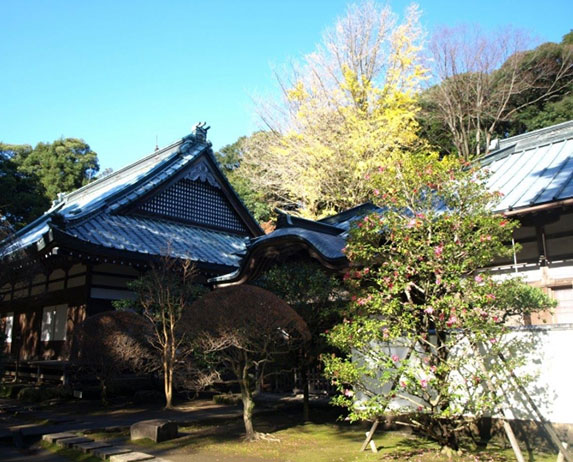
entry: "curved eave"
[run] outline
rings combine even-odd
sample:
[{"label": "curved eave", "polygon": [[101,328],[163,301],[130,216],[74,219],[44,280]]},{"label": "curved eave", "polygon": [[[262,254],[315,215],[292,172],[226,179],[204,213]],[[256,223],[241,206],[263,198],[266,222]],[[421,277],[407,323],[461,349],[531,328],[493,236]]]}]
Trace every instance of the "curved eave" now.
[{"label": "curved eave", "polygon": [[217,288],[243,284],[256,278],[266,270],[281,257],[285,257],[304,250],[326,268],[335,271],[345,269],[348,265],[348,261],[340,248],[340,256],[334,257],[325,255],[312,240],[293,232],[274,237],[270,235],[263,239],[256,240],[248,249],[239,269],[231,273],[212,278],[208,282]]}]

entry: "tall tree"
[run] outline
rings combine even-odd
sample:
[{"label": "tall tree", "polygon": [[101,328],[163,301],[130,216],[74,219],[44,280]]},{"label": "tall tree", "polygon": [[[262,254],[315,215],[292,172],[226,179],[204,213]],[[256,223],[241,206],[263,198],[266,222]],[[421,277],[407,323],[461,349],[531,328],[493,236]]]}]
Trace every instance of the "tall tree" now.
[{"label": "tall tree", "polygon": [[99,169],[97,155],[84,140],[73,138],[63,138],[50,143],[38,143],[33,150],[24,152],[17,152],[13,159],[20,171],[36,176],[46,191],[46,196],[51,200],[55,199],[60,192],[68,192],[87,184],[95,175]]},{"label": "tall tree", "polygon": [[277,356],[300,348],[301,344],[309,340],[310,334],[304,320],[282,300],[270,292],[259,287],[244,285],[234,287],[219,289],[205,295],[192,305],[191,309],[185,312],[183,322],[189,329],[200,346],[209,351],[218,350],[213,356],[228,370],[234,375],[240,387],[243,405],[243,417],[247,440],[258,440],[262,435],[255,431],[252,420],[254,407],[253,394],[256,386],[267,367]]},{"label": "tall tree", "polygon": [[286,207],[308,216],[315,217],[352,206],[367,198],[365,174],[392,152],[414,148],[418,145],[415,116],[417,106],[414,97],[426,72],[420,61],[422,32],[418,23],[419,11],[414,5],[407,9],[401,23],[388,6],[380,8],[373,1],[349,6],[347,13],[325,35],[322,43],[315,52],[305,57],[303,65],[277,77],[283,91],[283,100],[274,107],[263,106],[261,117],[270,129],[265,135],[251,140],[245,152],[241,168],[253,181],[256,187],[267,191]]},{"label": "tall tree", "polygon": [[424,94],[424,104],[427,109],[427,131],[442,136],[439,130],[432,131],[433,119],[447,127],[452,142],[460,156],[467,160],[485,153],[493,136],[500,131],[502,124],[514,120],[517,114],[530,106],[538,105],[566,92],[570,88],[573,75],[573,46],[566,44],[560,46],[546,44],[526,53],[529,40],[522,32],[508,28],[494,32],[486,32],[476,27],[444,27],[436,31],[430,44],[430,53],[434,67],[433,71],[438,83]]},{"label": "tall tree", "polygon": [[[451,450],[458,450],[460,431],[470,424],[469,416],[493,415],[504,396],[494,386],[508,372],[523,362],[525,344],[519,341],[519,336],[508,335],[507,319],[519,319],[530,312],[553,306],[553,302],[542,292],[517,280],[499,281],[483,270],[498,256],[512,253],[506,244],[511,238],[515,223],[490,211],[498,196],[488,191],[481,175],[456,158],[438,159],[437,154],[413,153],[394,158],[372,176],[373,199],[384,211],[365,217],[352,232],[345,252],[352,265],[346,277],[353,301],[345,320],[330,332],[329,340],[347,355],[326,358],[327,371],[343,393],[336,402],[349,408],[351,419],[378,418],[387,413],[418,413],[410,421],[417,429]],[[507,365],[500,361],[499,352],[512,351]]]},{"label": "tall tree", "polygon": [[321,265],[315,262],[297,260],[278,264],[266,271],[256,284],[276,294],[288,303],[305,321],[311,334],[310,341],[304,344],[299,357],[299,364],[303,393],[303,407],[304,419],[308,420],[310,416],[309,395],[309,373],[311,367],[318,367],[318,359],[320,355],[328,350],[325,339],[324,334],[341,320],[341,306],[347,302],[342,293],[342,285],[335,276],[327,273]]},{"label": "tall tree", "polygon": [[12,158],[20,152],[28,153],[32,150],[30,146],[19,146],[0,144],[0,213],[3,217],[3,224],[18,228],[31,221],[38,216],[49,207],[50,203],[46,197],[44,189],[36,176],[19,170],[17,165]]},{"label": "tall tree", "polygon": [[140,278],[130,283],[130,287],[137,295],[137,301],[124,300],[114,303],[118,309],[133,309],[145,318],[151,327],[150,343],[160,358],[159,362],[163,377],[166,408],[172,408],[174,385],[179,375],[184,375],[196,369],[190,367],[194,351],[193,345],[186,330],[181,328],[182,318],[184,313],[202,292],[203,288],[196,283],[198,273],[191,261],[185,261],[164,257],[157,263],[153,264],[150,270]]}]

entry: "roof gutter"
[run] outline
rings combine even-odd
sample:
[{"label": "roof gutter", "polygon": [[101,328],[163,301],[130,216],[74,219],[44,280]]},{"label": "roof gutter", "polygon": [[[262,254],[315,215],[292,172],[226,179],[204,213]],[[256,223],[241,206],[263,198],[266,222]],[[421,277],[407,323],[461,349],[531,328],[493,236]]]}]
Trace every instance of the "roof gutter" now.
[{"label": "roof gutter", "polygon": [[503,215],[508,217],[537,212],[563,207],[569,206],[573,205],[573,197],[568,199],[562,200],[525,208],[521,208],[517,210],[510,210],[503,212]]}]

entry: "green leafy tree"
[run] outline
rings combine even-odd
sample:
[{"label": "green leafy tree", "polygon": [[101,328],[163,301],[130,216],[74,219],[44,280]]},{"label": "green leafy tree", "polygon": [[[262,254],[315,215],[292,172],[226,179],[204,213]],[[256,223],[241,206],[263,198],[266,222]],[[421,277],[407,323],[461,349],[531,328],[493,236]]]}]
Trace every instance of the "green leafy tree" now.
[{"label": "green leafy tree", "polygon": [[50,203],[45,196],[45,190],[35,175],[21,171],[12,157],[30,152],[31,147],[0,144],[0,213],[3,217],[4,224],[18,228],[31,221],[40,215],[49,207]]},{"label": "green leafy tree", "polygon": [[59,192],[68,192],[76,189],[88,183],[96,174],[99,169],[97,155],[83,140],[74,138],[63,138],[50,143],[38,143],[33,150],[17,152],[13,159],[18,166],[18,170],[27,174],[36,176],[45,190],[47,198],[54,200]]},{"label": "green leafy tree", "polygon": [[[478,417],[496,410],[500,404],[499,381],[506,369],[513,370],[524,358],[522,347],[514,337],[508,335],[507,319],[521,319],[523,315],[552,306],[552,302],[539,291],[516,280],[499,281],[483,270],[497,257],[511,252],[507,245],[517,224],[491,212],[491,205],[497,201],[497,195],[487,191],[480,173],[457,159],[446,158],[439,160],[437,154],[413,153],[407,156],[394,157],[372,174],[373,199],[384,211],[365,217],[352,231],[346,250],[352,268],[345,276],[353,301],[345,320],[330,332],[329,341],[347,355],[326,357],[326,370],[344,393],[336,399],[337,404],[348,407],[351,419],[375,418],[387,413],[418,413],[411,424],[446,448],[457,450],[459,446],[458,434],[469,425],[468,414]],[[497,354],[504,351],[509,364],[501,364]]]},{"label": "green leafy tree", "polygon": [[232,144],[225,146],[214,154],[221,168],[229,181],[241,199],[258,222],[266,222],[272,219],[272,200],[261,190],[256,189],[248,173],[240,169],[241,163],[244,155],[245,145],[249,140],[249,138],[256,138],[260,135],[257,132],[249,137],[240,137],[237,141]]},{"label": "green leafy tree", "polygon": [[317,366],[319,355],[331,350],[326,344],[323,334],[340,321],[340,313],[345,301],[342,295],[342,288],[338,278],[328,273],[316,262],[295,260],[291,262],[277,264],[267,271],[256,284],[276,294],[290,305],[305,321],[311,334],[310,341],[304,344],[300,357],[300,366],[304,399],[304,419],[309,420],[309,368]]}]

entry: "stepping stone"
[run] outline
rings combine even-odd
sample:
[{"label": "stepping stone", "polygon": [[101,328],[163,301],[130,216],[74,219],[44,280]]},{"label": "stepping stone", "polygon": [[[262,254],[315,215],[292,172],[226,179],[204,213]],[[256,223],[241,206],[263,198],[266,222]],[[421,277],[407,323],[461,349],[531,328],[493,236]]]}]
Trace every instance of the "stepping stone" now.
[{"label": "stepping stone", "polygon": [[77,437],[77,435],[73,433],[67,432],[61,432],[63,433],[59,433],[47,434],[43,435],[42,440],[47,442],[50,443],[54,443],[58,440],[66,438],[72,438]]},{"label": "stepping stone", "polygon": [[131,440],[147,438],[157,443],[176,438],[178,435],[178,425],[176,422],[163,419],[155,419],[151,420],[141,421],[130,426],[130,436]]},{"label": "stepping stone", "polygon": [[110,458],[111,456],[125,454],[133,452],[131,449],[120,447],[109,447],[107,448],[101,448],[93,450],[92,453],[95,456],[105,460]]},{"label": "stepping stone", "polygon": [[70,448],[76,444],[82,443],[93,442],[93,439],[88,438],[84,437],[76,437],[78,436],[71,438],[65,438],[57,440],[56,443],[58,445],[65,448]]},{"label": "stepping stone", "polygon": [[79,450],[85,453],[91,452],[96,449],[105,448],[110,448],[112,445],[109,443],[102,441],[94,441],[92,442],[80,443],[74,444],[74,448]]},{"label": "stepping stone", "polygon": [[130,452],[132,453],[118,455],[114,455],[109,458],[110,462],[136,462],[145,461],[149,460],[154,459],[154,456],[149,454],[138,452]]}]

